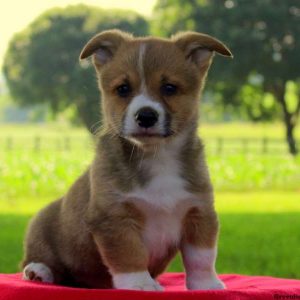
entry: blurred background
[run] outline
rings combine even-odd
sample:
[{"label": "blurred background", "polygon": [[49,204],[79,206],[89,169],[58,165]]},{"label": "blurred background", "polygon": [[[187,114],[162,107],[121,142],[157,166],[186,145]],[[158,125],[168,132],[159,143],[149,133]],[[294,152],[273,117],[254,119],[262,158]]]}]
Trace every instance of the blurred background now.
[{"label": "blurred background", "polygon": [[[0,150],[0,273],[18,272],[18,264],[22,256],[22,242],[26,226],[29,220],[41,207],[65,193],[75,178],[83,172],[93,158],[93,134],[101,122],[99,111],[99,97],[93,68],[89,62],[78,63],[79,54],[86,41],[99,31],[111,28],[119,28],[141,36],[151,34],[164,37],[183,30],[194,30],[210,34],[225,42],[235,55],[233,60],[216,56],[208,77],[205,92],[200,105],[201,116],[199,134],[204,139],[209,166],[216,193],[216,206],[220,216],[221,228],[217,270],[221,273],[259,274],[295,278],[300,278],[300,127],[300,0],[172,0],[122,1],[22,0],[11,0],[1,4],[0,17]],[[182,266],[178,256],[170,267],[169,271],[182,271]]]}]

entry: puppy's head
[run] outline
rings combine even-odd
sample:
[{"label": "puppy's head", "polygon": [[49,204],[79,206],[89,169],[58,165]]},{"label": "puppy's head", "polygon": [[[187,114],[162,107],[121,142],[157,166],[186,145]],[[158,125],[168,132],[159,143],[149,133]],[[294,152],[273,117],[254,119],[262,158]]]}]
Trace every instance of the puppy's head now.
[{"label": "puppy's head", "polygon": [[214,52],[231,57],[231,53],[225,45],[216,39],[207,35],[194,32],[188,32],[180,33],[168,39],[162,39],[150,37],[140,38],[135,38],[131,35],[117,30],[109,30],[96,35],[86,44],[81,53],[80,58],[84,59],[92,55],[99,81],[99,86],[102,93],[102,102],[104,121],[114,133],[141,144],[149,144],[158,143],[178,134],[187,126],[197,120],[198,102],[199,96],[208,70],[211,63]]}]

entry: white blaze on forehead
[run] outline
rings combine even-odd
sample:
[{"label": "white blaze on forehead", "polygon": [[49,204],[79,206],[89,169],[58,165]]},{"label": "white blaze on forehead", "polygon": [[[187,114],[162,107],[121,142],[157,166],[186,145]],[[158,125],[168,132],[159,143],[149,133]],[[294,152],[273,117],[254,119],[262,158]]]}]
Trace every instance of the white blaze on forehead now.
[{"label": "white blaze on forehead", "polygon": [[141,83],[140,90],[140,94],[139,94],[133,98],[127,109],[126,116],[124,122],[124,131],[125,135],[130,134],[137,133],[140,129],[135,120],[135,116],[139,110],[145,107],[151,108],[158,113],[158,122],[150,129],[153,133],[160,134],[164,134],[165,111],[161,103],[155,101],[148,95],[145,77],[144,62],[145,61],[146,43],[141,43],[139,47],[138,58],[138,62],[137,71],[140,78]]},{"label": "white blaze on forehead", "polygon": [[146,45],[145,43],[141,43],[139,50],[138,65],[138,69],[141,80],[141,91],[144,92],[146,91],[145,75],[144,68],[144,60],[146,49]]}]

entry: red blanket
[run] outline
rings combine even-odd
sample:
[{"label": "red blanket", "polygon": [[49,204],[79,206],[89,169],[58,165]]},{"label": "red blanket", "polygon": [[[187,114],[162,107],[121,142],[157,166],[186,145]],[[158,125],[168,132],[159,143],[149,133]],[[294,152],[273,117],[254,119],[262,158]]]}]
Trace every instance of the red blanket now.
[{"label": "red blanket", "polygon": [[227,290],[215,291],[186,291],[184,287],[184,275],[180,273],[168,273],[159,278],[160,283],[165,287],[165,291],[161,292],[152,292],[117,290],[106,290],[71,288],[47,284],[27,282],[22,280],[20,274],[0,274],[0,300],[98,300],[125,300],[135,300],[139,299],[146,300],[164,300],[188,300],[195,299],[204,300],[208,299],[211,300],[220,299],[225,300],[252,299],[260,299],[264,300],[273,299],[300,299],[300,280],[295,280],[258,276],[228,275],[222,275],[220,276],[227,286]]}]

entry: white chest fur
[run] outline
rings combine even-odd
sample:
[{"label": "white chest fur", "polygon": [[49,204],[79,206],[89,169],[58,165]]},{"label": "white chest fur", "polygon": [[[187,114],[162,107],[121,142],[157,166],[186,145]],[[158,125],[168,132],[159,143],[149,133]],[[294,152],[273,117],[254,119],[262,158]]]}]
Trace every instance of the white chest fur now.
[{"label": "white chest fur", "polygon": [[180,212],[175,213],[175,211],[169,212],[148,209],[146,216],[147,216],[146,225],[145,230],[143,234],[143,238],[146,246],[149,252],[149,265],[155,264],[156,260],[163,258],[167,253],[170,247],[178,246],[180,239],[181,235],[182,213]]},{"label": "white chest fur", "polygon": [[151,179],[145,186],[136,188],[130,192],[127,196],[140,199],[161,210],[170,211],[177,204],[179,200],[189,197],[190,195],[185,188],[185,180],[181,177],[180,170],[180,163],[177,157],[176,150],[163,148],[159,150],[150,158],[144,159],[141,164],[151,175]]},{"label": "white chest fur", "polygon": [[150,264],[163,257],[166,253],[169,247],[175,246],[180,242],[181,234],[182,220],[186,212],[193,202],[193,197],[185,188],[185,180],[181,177],[180,170],[180,163],[178,159],[178,140],[177,143],[171,147],[161,149],[151,158],[145,159],[142,163],[142,167],[147,169],[151,175],[151,180],[145,186],[136,188],[126,195],[126,199],[132,199],[143,212],[146,217],[146,226],[143,235],[144,241],[149,251],[150,259]]}]

